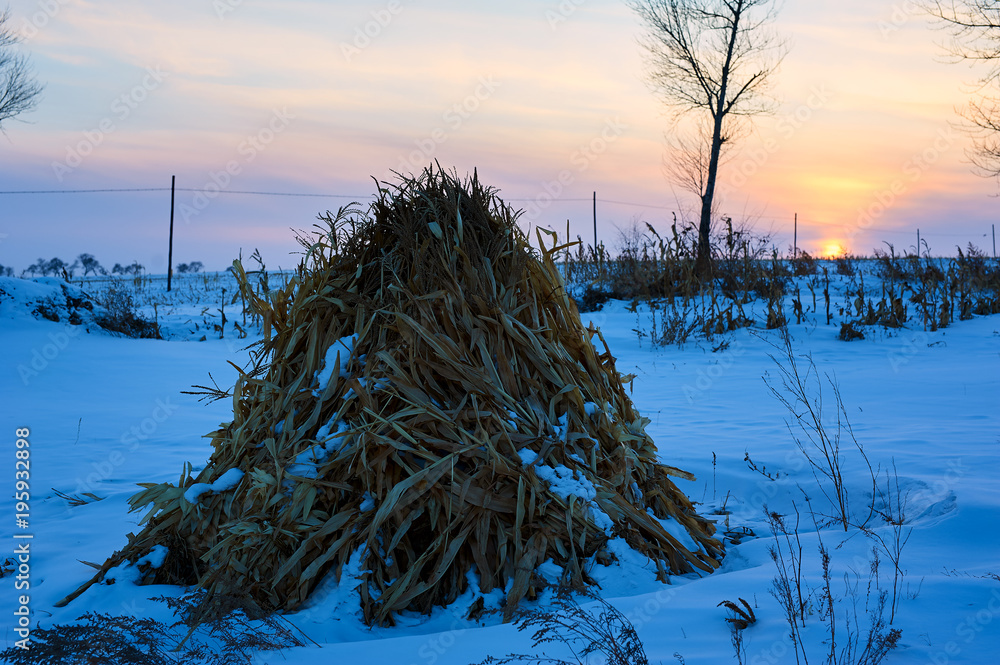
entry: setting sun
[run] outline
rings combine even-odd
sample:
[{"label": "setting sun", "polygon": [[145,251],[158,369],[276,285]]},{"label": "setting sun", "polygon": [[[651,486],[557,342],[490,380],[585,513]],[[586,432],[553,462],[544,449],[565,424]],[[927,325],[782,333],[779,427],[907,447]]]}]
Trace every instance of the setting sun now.
[{"label": "setting sun", "polygon": [[824,258],[832,259],[841,256],[845,253],[845,249],[838,243],[834,242],[824,243],[822,254]]}]

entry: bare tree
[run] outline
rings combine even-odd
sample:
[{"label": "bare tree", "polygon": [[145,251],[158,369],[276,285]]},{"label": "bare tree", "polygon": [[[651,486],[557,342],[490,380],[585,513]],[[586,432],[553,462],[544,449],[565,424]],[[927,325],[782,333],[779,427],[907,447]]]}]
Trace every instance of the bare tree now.
[{"label": "bare tree", "polygon": [[651,84],[675,113],[675,120],[694,112],[699,129],[695,140],[677,138],[674,142],[677,164],[669,170],[680,185],[696,193],[701,201],[697,263],[701,276],[709,275],[711,262],[710,234],[717,176],[724,147],[740,132],[743,120],[773,111],[773,100],[765,93],[783,55],[783,45],[769,28],[777,10],[776,0],[628,0],[649,31],[643,44],[648,54]]},{"label": "bare tree", "polygon": [[17,52],[15,48],[21,38],[7,26],[10,16],[9,10],[5,10],[0,13],[0,131],[2,131],[4,122],[34,108],[38,102],[43,86],[37,83],[27,57]]},{"label": "bare tree", "polygon": [[948,47],[949,52],[957,60],[986,63],[986,70],[978,83],[983,94],[980,99],[971,101],[962,115],[971,123],[970,128],[976,139],[969,156],[979,173],[986,177],[1000,177],[1000,4],[997,0],[924,0],[924,5],[930,14],[951,30],[952,40]]},{"label": "bare tree", "polygon": [[92,254],[86,253],[82,253],[77,258],[72,267],[81,267],[84,271],[84,277],[92,273],[96,275],[106,275],[107,271]]}]

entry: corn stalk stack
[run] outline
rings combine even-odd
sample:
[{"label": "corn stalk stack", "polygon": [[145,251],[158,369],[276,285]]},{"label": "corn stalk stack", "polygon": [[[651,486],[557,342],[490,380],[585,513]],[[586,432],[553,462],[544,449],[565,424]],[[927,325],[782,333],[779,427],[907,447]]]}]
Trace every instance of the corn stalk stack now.
[{"label": "corn stalk stack", "polygon": [[[616,536],[655,562],[662,575],[714,571],[724,551],[711,526],[670,479],[691,475],[657,461],[656,449],[627,393],[606,342],[596,328],[584,328],[552,257],[566,246],[533,250],[515,222],[517,215],[474,175],[466,180],[433,168],[383,189],[368,212],[352,206],[321,217],[327,225],[300,239],[305,251],[295,279],[262,297],[253,291],[238,261],[234,265],[247,300],[264,321],[254,371],[241,372],[233,393],[233,420],[211,435],[214,451],[206,467],[194,478],[188,465],[177,483],[148,484],[130,500],[134,510],[149,506],[141,531],[66,603],[118,565],[139,566],[142,583],[200,585],[211,594],[245,593],[263,606],[292,612],[301,605],[325,575],[340,576],[353,556],[361,557],[363,576],[356,589],[366,623],[388,625],[401,609],[423,612],[451,603],[473,583],[483,592],[506,588],[505,618],[544,583],[535,568],[550,559],[563,568],[566,585],[590,583],[586,570]],[[162,564],[150,554],[166,551]]]}]

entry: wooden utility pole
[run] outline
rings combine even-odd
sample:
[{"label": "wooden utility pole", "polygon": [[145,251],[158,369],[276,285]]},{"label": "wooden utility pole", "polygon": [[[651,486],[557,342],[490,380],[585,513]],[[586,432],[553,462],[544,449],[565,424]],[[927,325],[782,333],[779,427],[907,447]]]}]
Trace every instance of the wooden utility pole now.
[{"label": "wooden utility pole", "polygon": [[996,243],[995,224],[991,224],[992,232],[993,255],[995,260],[997,258]]},{"label": "wooden utility pole", "polygon": [[920,257],[921,253],[920,246],[921,248],[920,239],[920,232],[918,227],[917,232],[917,239],[916,254],[918,258]]},{"label": "wooden utility pole", "polygon": [[598,244],[597,226],[596,203],[596,190],[593,193],[593,219],[594,241],[594,248],[596,252]]},{"label": "wooden utility pole", "polygon": [[170,220],[169,236],[168,259],[168,272],[167,291],[171,291],[172,273],[172,254],[173,238],[174,218],[175,184],[176,176],[172,176],[171,187],[171,197]]},{"label": "wooden utility pole", "polygon": [[567,219],[566,234],[566,239],[563,243],[567,245],[565,252],[565,261],[567,268],[569,264],[571,255],[570,254],[570,248],[569,246],[571,238],[570,237],[570,221],[571,220]]},{"label": "wooden utility pole", "polygon": [[797,211],[794,215],[793,245],[793,259],[797,258]]}]

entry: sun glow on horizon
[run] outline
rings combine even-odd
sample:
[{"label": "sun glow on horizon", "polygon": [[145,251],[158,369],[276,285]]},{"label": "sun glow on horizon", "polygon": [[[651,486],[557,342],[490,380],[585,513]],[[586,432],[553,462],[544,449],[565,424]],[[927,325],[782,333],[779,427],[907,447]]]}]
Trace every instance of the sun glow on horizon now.
[{"label": "sun glow on horizon", "polygon": [[833,259],[844,255],[846,252],[845,248],[837,242],[833,241],[828,241],[823,244],[822,257],[828,259]]}]

